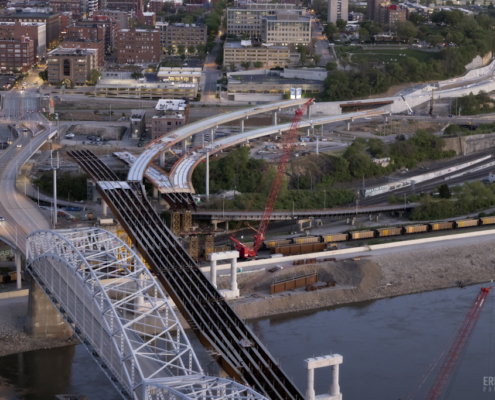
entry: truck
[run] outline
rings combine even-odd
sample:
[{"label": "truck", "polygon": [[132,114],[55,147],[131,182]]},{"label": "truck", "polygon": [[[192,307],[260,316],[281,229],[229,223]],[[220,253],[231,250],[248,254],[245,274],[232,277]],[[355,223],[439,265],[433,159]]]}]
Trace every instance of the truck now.
[{"label": "truck", "polygon": [[310,138],[308,137],[300,137],[300,142],[310,142]]}]

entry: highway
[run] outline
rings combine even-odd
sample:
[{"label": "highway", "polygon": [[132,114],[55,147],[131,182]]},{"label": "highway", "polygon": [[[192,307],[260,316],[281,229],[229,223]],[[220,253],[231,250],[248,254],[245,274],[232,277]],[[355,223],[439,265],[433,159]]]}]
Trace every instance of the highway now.
[{"label": "highway", "polygon": [[38,208],[36,204],[16,189],[16,176],[21,167],[46,140],[54,132],[50,132],[50,127],[42,133],[38,132],[38,123],[44,123],[48,125],[42,118],[38,112],[39,106],[39,98],[34,87],[33,90],[26,90],[22,92],[10,91],[3,96],[3,106],[0,129],[7,130],[7,123],[14,124],[21,115],[21,111],[34,111],[21,118],[20,123],[25,124],[29,123],[37,134],[33,139],[33,133],[29,130],[24,133],[22,128],[17,129],[19,137],[13,144],[6,149],[0,157],[0,215],[6,220],[0,223],[0,234],[12,243],[17,245],[21,251],[25,252],[25,236],[37,230],[51,228],[50,222],[43,212]]}]

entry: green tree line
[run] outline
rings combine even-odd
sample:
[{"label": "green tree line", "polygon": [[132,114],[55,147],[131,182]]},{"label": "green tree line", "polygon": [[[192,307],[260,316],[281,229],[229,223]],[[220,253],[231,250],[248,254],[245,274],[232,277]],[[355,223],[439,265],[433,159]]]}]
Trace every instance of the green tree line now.
[{"label": "green tree line", "polygon": [[[87,200],[87,182],[88,176],[85,174],[73,175],[69,172],[65,172],[57,174],[57,196],[63,199],[67,199],[70,191],[70,200]],[[53,194],[53,171],[44,171],[41,176],[33,181],[33,184],[37,186],[39,190],[47,194]]]}]

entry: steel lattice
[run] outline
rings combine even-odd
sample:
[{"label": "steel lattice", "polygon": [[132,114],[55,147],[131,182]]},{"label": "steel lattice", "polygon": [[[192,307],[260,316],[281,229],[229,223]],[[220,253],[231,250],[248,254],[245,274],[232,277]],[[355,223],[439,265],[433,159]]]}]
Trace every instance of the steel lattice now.
[{"label": "steel lattice", "polygon": [[266,399],[244,386],[229,380],[204,375],[194,352],[164,292],[137,255],[122,240],[110,233],[98,228],[72,230],[38,231],[27,236],[27,263],[30,272],[117,388],[124,398],[149,400],[154,399],[206,399],[210,397],[241,400],[246,399]]}]

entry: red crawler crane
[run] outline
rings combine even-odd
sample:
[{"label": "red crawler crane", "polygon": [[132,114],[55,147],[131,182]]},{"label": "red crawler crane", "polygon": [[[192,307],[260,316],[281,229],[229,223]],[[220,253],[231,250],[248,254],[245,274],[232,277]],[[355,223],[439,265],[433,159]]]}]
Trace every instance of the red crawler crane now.
[{"label": "red crawler crane", "polygon": [[[299,109],[295,111],[295,115],[291,123],[288,133],[283,136],[282,149],[282,153],[277,168],[276,175],[274,179],[269,193],[258,229],[251,228],[257,232],[254,236],[254,243],[252,249],[234,238],[241,225],[241,220],[238,224],[231,238],[236,244],[236,249],[239,253],[241,258],[255,257],[263,241],[274,206],[277,199],[291,153],[294,147],[294,144],[302,117],[307,108],[314,99],[310,99],[307,103],[303,104]],[[263,177],[248,205],[245,211],[246,215],[263,184],[268,174],[268,170]],[[244,220],[244,225],[251,226]]]},{"label": "red crawler crane", "polygon": [[475,301],[471,306],[462,323],[459,329],[447,355],[426,398],[428,400],[438,400],[442,394],[445,387],[451,378],[454,372],[461,355],[466,346],[470,336],[472,333],[481,312],[487,296],[493,287],[488,288],[481,288],[481,289]]}]

